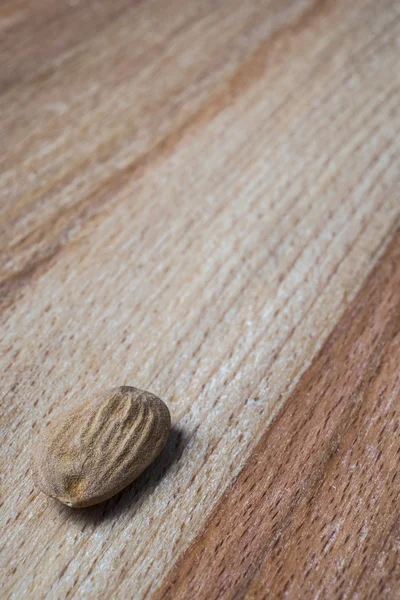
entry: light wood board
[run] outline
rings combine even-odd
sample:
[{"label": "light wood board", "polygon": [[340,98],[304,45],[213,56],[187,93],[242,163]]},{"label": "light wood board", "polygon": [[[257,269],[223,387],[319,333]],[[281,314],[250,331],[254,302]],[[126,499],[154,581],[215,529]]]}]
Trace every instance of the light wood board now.
[{"label": "light wood board", "polygon": [[[327,459],[329,447],[345,454],[350,436],[380,417],[398,448],[399,386],[393,361],[399,362],[398,330],[400,182],[400,4],[394,0],[269,0],[229,1],[93,0],[68,2],[8,0],[0,6],[0,222],[1,492],[0,594],[5,598],[192,598],[364,597],[364,589],[390,599],[400,592],[394,552],[398,544],[398,507],[395,483],[381,485],[379,497],[393,516],[381,525],[368,510],[357,509],[360,486],[372,499],[379,469],[394,478],[399,464],[393,447],[382,447],[378,425],[356,443],[360,470],[347,500],[326,511],[330,487],[344,471]],[[29,471],[30,445],[42,425],[60,411],[100,388],[128,384],[154,392],[169,404],[174,426],[165,452],[129,489],[97,508],[73,511],[35,490]],[[332,376],[337,372],[339,407],[325,433],[321,430],[334,401],[328,392],[313,396],[314,418],[308,419],[307,388]],[[355,527],[366,559],[347,569]],[[250,513],[248,531],[260,531],[253,542],[229,537]],[[359,385],[373,388],[354,424],[355,391]],[[311,457],[300,480],[295,456],[287,452],[287,445],[302,457]],[[323,479],[329,481],[310,509],[302,506]],[[322,540],[314,530],[316,516],[331,527]],[[270,560],[266,543],[286,559]],[[254,470],[254,488],[246,489],[246,474]],[[375,467],[368,462],[376,449],[383,452]],[[352,324],[356,318],[365,319],[367,333]],[[345,517],[349,508],[361,515],[357,522]],[[377,396],[393,410],[376,410]],[[267,488],[275,468],[283,477]],[[303,570],[311,571],[301,588]]]}]

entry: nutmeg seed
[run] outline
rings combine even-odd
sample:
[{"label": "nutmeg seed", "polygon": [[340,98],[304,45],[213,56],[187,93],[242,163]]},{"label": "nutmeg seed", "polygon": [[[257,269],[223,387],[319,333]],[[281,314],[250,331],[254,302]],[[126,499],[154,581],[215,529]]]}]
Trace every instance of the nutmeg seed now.
[{"label": "nutmeg seed", "polygon": [[134,481],[159,454],[167,441],[171,425],[170,413],[164,402],[151,393],[132,387],[124,386],[107,390],[95,395],[90,399],[67,411],[44,429],[34,447],[32,457],[32,470],[35,483],[46,494],[72,507],[87,507],[106,500]]}]

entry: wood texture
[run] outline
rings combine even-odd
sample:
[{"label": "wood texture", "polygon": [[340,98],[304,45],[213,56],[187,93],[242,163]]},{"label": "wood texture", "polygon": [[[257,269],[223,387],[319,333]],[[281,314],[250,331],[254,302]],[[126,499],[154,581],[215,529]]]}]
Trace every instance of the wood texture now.
[{"label": "wood texture", "polygon": [[160,591],[159,598],[312,598],[396,598],[400,596],[399,498],[400,494],[400,373],[398,368],[400,356],[400,234],[387,253],[312,365],[303,376],[295,391],[253,452],[237,480],[220,502],[188,553],[177,564]]},{"label": "wood texture", "polygon": [[[0,160],[0,267],[2,410],[0,579],[4,598],[145,598],[213,592],[239,597],[320,592],[320,597],[396,593],[396,485],[395,470],[397,381],[394,364],[397,356],[395,308],[398,276],[395,263],[398,241],[400,132],[399,87],[400,6],[396,0],[251,0],[243,2],[161,0],[68,2],[8,0],[0,6],[0,123],[3,151]],[[101,507],[73,512],[35,490],[29,471],[29,447],[44,422],[81,395],[118,385],[131,385],[154,392],[170,407],[174,427],[164,452],[133,486]],[[252,524],[243,538],[214,524],[234,497]],[[290,412],[300,401],[299,390],[329,384],[336,399],[354,390],[349,402],[336,405],[323,431],[333,399],[322,396],[310,416],[312,397],[304,401],[304,411]],[[282,461],[279,478],[256,507],[272,474],[266,466],[251,492],[244,479],[260,448],[270,457],[272,470]],[[346,490],[349,474],[336,458],[360,463]],[[369,478],[381,467],[378,491]],[[297,467],[308,456],[302,485]],[[278,422],[286,423],[287,436],[276,435]],[[201,559],[196,553],[206,541],[209,552]],[[232,558],[231,538],[237,541],[238,555]],[[301,449],[298,457],[285,454],[290,447]],[[351,303],[355,322],[343,314]],[[371,293],[371,309],[363,301]]]}]

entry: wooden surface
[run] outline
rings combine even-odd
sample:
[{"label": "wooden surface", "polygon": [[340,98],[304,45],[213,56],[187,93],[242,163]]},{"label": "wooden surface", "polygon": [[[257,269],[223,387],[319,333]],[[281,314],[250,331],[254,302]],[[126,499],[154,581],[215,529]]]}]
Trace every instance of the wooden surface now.
[{"label": "wooden surface", "polygon": [[399,464],[400,460],[400,372],[398,366],[400,353],[400,235],[378,266],[273,423],[264,434],[237,479],[218,504],[203,530],[185,556],[178,562],[162,587],[160,598],[210,598],[230,597],[261,598],[302,598],[323,597],[394,598],[400,596],[399,498],[400,494]]},{"label": "wooden surface", "polygon": [[[0,5],[0,120],[2,147],[0,178],[0,269],[2,410],[1,417],[1,598],[25,598],[400,598],[399,552],[400,268],[400,117],[399,98],[400,4],[394,0],[291,0],[207,1],[115,0],[71,2],[7,0]],[[105,504],[86,510],[68,509],[34,489],[29,470],[30,443],[46,419],[99,388],[125,384],[151,390],[170,405],[174,426],[165,452],[130,488]]]}]

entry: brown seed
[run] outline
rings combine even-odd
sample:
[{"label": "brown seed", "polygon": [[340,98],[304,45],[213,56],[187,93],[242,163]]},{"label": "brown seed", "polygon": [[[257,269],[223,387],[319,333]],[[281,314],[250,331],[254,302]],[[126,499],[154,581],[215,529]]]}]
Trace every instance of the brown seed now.
[{"label": "brown seed", "polygon": [[72,507],[87,507],[106,500],[124,488],[137,478],[150,463],[158,456],[166,442],[171,426],[170,413],[164,402],[151,393],[131,387],[125,386],[107,390],[96,395],[89,400],[67,411],[43,430],[34,448],[32,458],[32,468],[34,480],[38,487],[48,495]]}]

